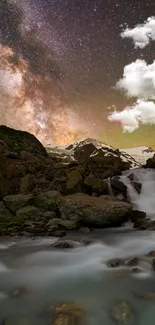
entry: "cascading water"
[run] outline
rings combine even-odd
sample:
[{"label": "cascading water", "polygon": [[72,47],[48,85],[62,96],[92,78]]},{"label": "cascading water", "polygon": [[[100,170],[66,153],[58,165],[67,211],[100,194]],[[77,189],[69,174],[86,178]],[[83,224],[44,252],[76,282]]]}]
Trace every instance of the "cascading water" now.
[{"label": "cascading water", "polygon": [[[146,212],[147,216],[151,218],[151,219],[155,219],[155,170],[151,169],[145,169],[141,168],[139,169],[135,169],[126,171],[122,173],[122,176],[120,176],[120,180],[127,186],[128,194],[128,196],[132,204],[134,209]],[[139,194],[135,188],[134,183],[135,182],[139,183],[142,185],[140,193]],[[129,176],[129,175],[133,174],[134,181],[131,180]]]}]

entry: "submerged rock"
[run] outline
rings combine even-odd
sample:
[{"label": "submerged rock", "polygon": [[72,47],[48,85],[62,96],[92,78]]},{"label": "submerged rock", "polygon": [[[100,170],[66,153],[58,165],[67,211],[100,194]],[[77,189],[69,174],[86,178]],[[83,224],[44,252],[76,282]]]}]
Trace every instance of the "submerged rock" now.
[{"label": "submerged rock", "polygon": [[113,259],[111,260],[106,263],[108,267],[115,268],[115,267],[124,266],[125,264],[124,260],[122,259]]},{"label": "submerged rock", "polygon": [[81,242],[76,242],[71,240],[67,240],[61,241],[63,240],[59,240],[54,243],[50,245],[52,246],[50,247],[64,249],[69,249],[76,248],[82,245],[82,244],[79,243]]},{"label": "submerged rock", "polygon": [[114,320],[115,320],[117,324],[122,325],[130,325],[135,324],[135,316],[133,311],[130,305],[127,301],[121,301],[113,307],[112,312],[112,316]]}]

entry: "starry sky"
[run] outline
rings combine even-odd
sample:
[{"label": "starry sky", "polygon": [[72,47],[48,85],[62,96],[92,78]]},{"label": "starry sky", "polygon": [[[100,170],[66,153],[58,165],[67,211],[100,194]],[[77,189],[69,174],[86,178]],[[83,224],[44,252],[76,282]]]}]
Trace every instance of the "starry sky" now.
[{"label": "starry sky", "polygon": [[[7,58],[8,63],[13,65],[9,69],[13,71],[15,63],[20,72],[22,64],[27,64],[26,68],[29,74],[24,74],[24,95],[34,103],[37,95],[41,103],[35,102],[35,109],[27,121],[26,128],[42,138],[42,134],[46,132],[46,141],[51,141],[50,136],[57,143],[62,144],[66,141],[75,140],[79,137],[85,135],[97,138],[116,147],[127,147],[141,145],[151,145],[155,147],[153,140],[155,133],[155,126],[142,126],[137,131],[123,134],[119,123],[110,123],[107,117],[109,113],[108,108],[115,104],[118,110],[123,108],[129,101],[124,94],[114,89],[116,82],[121,78],[124,66],[139,58],[143,58],[151,63],[154,59],[155,49],[155,42],[142,50],[135,50],[131,42],[120,37],[123,26],[127,25],[132,28],[138,23],[142,23],[149,17],[155,15],[155,0],[149,0],[40,0],[1,0],[0,7],[0,41],[3,49],[10,48],[12,52],[13,63]],[[15,117],[11,125],[16,126],[15,119],[19,122],[22,117],[22,104],[19,105],[20,115],[15,109]],[[32,126],[37,118],[43,120],[44,126],[40,134],[41,121],[37,125],[37,129]],[[5,112],[5,123],[10,125],[9,114]],[[7,111],[7,96],[5,96],[5,106]],[[3,62],[6,55],[3,50]],[[30,92],[30,85],[35,89]],[[53,129],[53,133],[47,131]],[[61,138],[58,133],[63,134]],[[22,71],[25,71],[23,66]]]}]

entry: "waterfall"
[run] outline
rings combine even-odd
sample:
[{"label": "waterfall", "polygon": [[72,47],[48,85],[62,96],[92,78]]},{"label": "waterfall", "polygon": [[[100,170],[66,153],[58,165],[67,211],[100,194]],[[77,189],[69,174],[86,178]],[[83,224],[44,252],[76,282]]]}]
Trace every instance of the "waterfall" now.
[{"label": "waterfall", "polygon": [[106,179],[108,189],[108,193],[110,196],[114,196],[113,190],[111,184],[111,178],[109,177],[110,178]]},{"label": "waterfall", "polygon": [[[146,212],[147,216],[151,218],[151,219],[155,219],[155,170],[153,169],[145,169],[142,168],[138,169],[134,169],[126,171],[122,173],[122,176],[120,176],[120,180],[127,186],[128,193],[128,197],[133,206],[134,209]],[[140,194],[138,194],[134,187],[133,181],[127,176],[133,174],[134,181],[140,183],[142,186]]]}]

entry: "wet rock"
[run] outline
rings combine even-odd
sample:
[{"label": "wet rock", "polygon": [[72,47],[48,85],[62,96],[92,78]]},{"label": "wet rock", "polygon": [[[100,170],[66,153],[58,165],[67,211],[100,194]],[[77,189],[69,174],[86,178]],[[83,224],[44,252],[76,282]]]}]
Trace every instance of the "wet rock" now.
[{"label": "wet rock", "polygon": [[33,220],[34,220],[38,218],[42,215],[42,212],[40,210],[33,206],[28,206],[24,207],[18,210],[16,213],[16,214],[19,218],[20,216],[26,218],[24,219],[29,218]]},{"label": "wet rock", "polygon": [[114,176],[110,181],[111,186],[114,191],[115,195],[120,194],[118,193],[122,193],[125,198],[127,198],[127,188],[125,184],[118,179],[119,178]]},{"label": "wet rock", "polygon": [[119,226],[128,219],[128,214],[132,209],[131,205],[125,202],[118,200],[110,200],[104,199],[104,196],[96,198],[97,197],[91,197],[87,195],[81,194],[83,195],[72,195],[61,198],[59,204],[59,208],[61,215],[62,219],[77,220],[82,223],[86,226],[99,227],[110,227]]},{"label": "wet rock", "polygon": [[51,191],[53,190],[45,192],[39,194],[36,198],[34,204],[37,207],[45,211],[50,210],[55,212],[57,210],[57,206],[58,200],[60,196],[60,194],[56,191]]},{"label": "wet rock", "polygon": [[126,265],[129,266],[137,266],[139,262],[139,258],[136,257],[126,262]]},{"label": "wet rock", "polygon": [[9,195],[4,197],[3,200],[5,205],[11,212],[15,213],[20,209],[25,206],[30,205],[33,203],[34,199],[33,195],[30,194],[26,195],[22,194],[19,194],[15,195]]},{"label": "wet rock", "polygon": [[77,169],[75,169],[73,170],[68,172],[67,176],[66,187],[66,192],[67,194],[71,194],[75,193],[80,192],[82,191],[83,181],[83,179],[80,173]]},{"label": "wet rock", "polygon": [[136,223],[134,222],[139,222],[140,220],[140,223],[142,219],[143,221],[146,217],[146,213],[142,211],[134,210],[133,210],[131,214],[131,219],[130,217],[131,221],[131,222]]},{"label": "wet rock", "polygon": [[67,233],[65,231],[59,230],[55,230],[57,231],[50,232],[50,236],[57,237],[59,238],[60,236],[60,238],[65,237]]},{"label": "wet rock", "polygon": [[76,324],[83,320],[84,321],[86,316],[87,316],[86,310],[80,305],[76,303],[70,302],[68,303],[63,303],[57,304],[53,306],[52,306],[51,310],[53,311],[54,315],[67,315],[73,317]]},{"label": "wet rock", "polygon": [[137,182],[133,182],[133,185],[138,194],[142,193],[141,192],[142,186],[142,184]]},{"label": "wet rock", "polygon": [[85,186],[89,193],[90,190],[91,193],[94,192],[102,194],[105,193],[106,189],[107,189],[107,185],[105,181],[106,180],[99,179],[92,173],[91,173],[85,178],[84,183]]},{"label": "wet rock", "polygon": [[137,267],[133,267],[135,268],[132,268],[132,272],[135,273],[142,273],[143,271],[143,270]]},{"label": "wet rock", "polygon": [[53,323],[52,321],[52,325],[75,325],[74,318],[71,316],[66,314],[66,315],[59,313],[61,314],[57,314],[54,318]]},{"label": "wet rock", "polygon": [[59,218],[54,218],[50,220],[49,221],[46,225],[46,228],[49,230],[47,231],[51,231],[59,229],[59,225],[61,221],[61,219]]},{"label": "wet rock", "polygon": [[79,232],[82,233],[90,233],[90,229],[87,227],[80,227]]},{"label": "wet rock", "polygon": [[130,325],[135,324],[135,316],[133,311],[130,305],[127,301],[120,301],[113,307],[112,312],[112,316],[115,322],[120,325]]},{"label": "wet rock", "polygon": [[155,271],[155,258],[153,258],[152,263],[153,270]]},{"label": "wet rock", "polygon": [[155,250],[151,251],[148,253],[148,257],[149,256],[155,257]]},{"label": "wet rock", "polygon": [[83,245],[87,246],[88,245],[94,244],[96,241],[94,239],[88,238],[84,238],[80,239],[80,241]]},{"label": "wet rock", "polygon": [[26,174],[28,175],[26,175],[21,179],[20,188],[20,193],[28,193],[32,191],[34,189],[35,185],[35,179],[34,175]]},{"label": "wet rock", "polygon": [[123,266],[125,265],[125,263],[123,259],[114,259],[112,260],[111,260],[107,262],[107,266],[113,268]]},{"label": "wet rock", "polygon": [[81,246],[80,242],[70,241],[72,240],[67,240],[61,241],[63,240],[58,240],[58,241],[51,245],[51,247],[55,248],[64,249],[71,249],[76,248],[80,246]]}]

